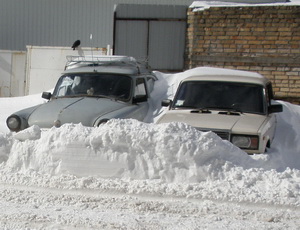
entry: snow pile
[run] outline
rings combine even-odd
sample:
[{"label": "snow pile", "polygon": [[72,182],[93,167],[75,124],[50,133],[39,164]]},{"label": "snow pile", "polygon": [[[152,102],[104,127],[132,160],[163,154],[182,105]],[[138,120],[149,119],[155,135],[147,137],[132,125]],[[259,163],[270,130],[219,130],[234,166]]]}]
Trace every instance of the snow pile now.
[{"label": "snow pile", "polygon": [[[250,156],[228,142],[221,139],[212,132],[201,132],[183,123],[155,124],[149,124],[133,120],[111,120],[97,128],[85,127],[79,124],[68,124],[58,128],[53,128],[47,131],[42,131],[36,126],[15,134],[1,134],[0,139],[1,160],[0,173],[3,175],[0,182],[30,186],[49,187],[67,189],[88,189],[137,194],[157,194],[183,197],[244,202],[263,203],[300,206],[300,179],[299,144],[289,137],[290,134],[296,138],[300,135],[300,129],[294,126],[294,131],[289,134],[284,131],[286,127],[290,130],[295,118],[298,119],[300,110],[298,106],[282,102],[286,111],[279,116],[278,135],[273,147],[268,154]],[[281,143],[282,136],[286,136],[285,143]]]},{"label": "snow pile", "polygon": [[9,157],[5,166],[12,171],[21,171],[25,173],[33,170],[47,174],[71,174],[79,176],[98,176],[103,178],[148,179],[160,179],[167,182],[196,182],[205,181],[210,175],[212,170],[221,168],[227,161],[235,165],[241,165],[248,168],[255,165],[254,161],[245,153],[228,142],[224,141],[212,132],[203,133],[183,123],[174,123],[157,125],[144,123],[133,120],[113,120],[96,128],[85,127],[81,125],[68,124],[58,128],[53,128],[47,132],[43,132],[39,139],[41,132],[36,125],[13,136],[11,149],[7,148]]},{"label": "snow pile", "polygon": [[300,146],[299,142],[300,138],[300,106],[282,102],[283,106],[283,111],[277,115],[277,128],[276,133],[272,147],[270,150],[270,154],[267,154],[268,160],[267,164],[269,165],[269,169],[274,168],[280,171],[284,171],[287,167],[299,169],[300,171]]}]

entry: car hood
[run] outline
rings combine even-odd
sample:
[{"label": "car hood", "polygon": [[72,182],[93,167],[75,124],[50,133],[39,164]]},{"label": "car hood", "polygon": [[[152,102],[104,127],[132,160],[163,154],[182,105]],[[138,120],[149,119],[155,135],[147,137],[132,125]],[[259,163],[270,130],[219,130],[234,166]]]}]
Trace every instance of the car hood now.
[{"label": "car hood", "polygon": [[127,103],[117,101],[110,99],[105,98],[83,97],[77,98],[60,98],[52,100],[36,108],[34,112],[30,116],[28,120],[28,124],[31,125],[35,124],[43,128],[49,128],[54,125],[54,121],[59,120],[61,124],[68,123],[81,123],[86,126],[93,126],[95,120],[99,117],[122,108],[129,105],[125,104]]},{"label": "car hood", "polygon": [[234,133],[254,134],[258,133],[260,128],[267,118],[262,115],[252,114],[246,113],[248,114],[232,115],[220,114],[214,110],[212,113],[191,113],[191,110],[170,110],[158,120],[158,123],[179,122],[183,122],[203,130],[223,130],[230,131]]}]

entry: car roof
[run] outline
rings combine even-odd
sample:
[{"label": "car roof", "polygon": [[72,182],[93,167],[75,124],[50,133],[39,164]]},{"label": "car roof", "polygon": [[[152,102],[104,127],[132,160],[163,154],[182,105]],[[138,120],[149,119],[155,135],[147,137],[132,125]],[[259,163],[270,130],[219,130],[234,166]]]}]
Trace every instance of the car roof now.
[{"label": "car roof", "polygon": [[255,72],[237,70],[221,68],[209,67],[199,67],[187,72],[187,74],[190,76],[186,78],[181,82],[188,81],[218,81],[229,82],[250,83],[257,84],[265,86],[268,82],[270,82],[267,78],[260,74]]},{"label": "car roof", "polygon": [[134,68],[126,66],[121,66],[123,67],[117,66],[87,66],[83,67],[79,67],[70,69],[64,71],[63,74],[70,73],[88,73],[92,72],[101,73],[112,73],[117,74],[132,75],[136,75],[140,73],[137,68]]},{"label": "car roof", "polygon": [[136,61],[133,57],[121,56],[67,56],[68,61],[65,68],[66,70],[62,73],[86,73],[88,72],[107,73],[123,74],[127,75],[150,74],[152,72],[145,63],[141,63]]}]

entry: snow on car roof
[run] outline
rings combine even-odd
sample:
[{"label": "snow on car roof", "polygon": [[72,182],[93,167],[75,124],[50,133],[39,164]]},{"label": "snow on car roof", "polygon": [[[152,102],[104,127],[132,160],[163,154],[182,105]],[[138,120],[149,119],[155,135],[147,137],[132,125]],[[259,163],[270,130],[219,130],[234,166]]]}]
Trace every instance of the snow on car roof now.
[{"label": "snow on car roof", "polygon": [[88,73],[92,72],[101,73],[109,73],[120,74],[131,75],[135,75],[139,73],[139,70],[136,68],[131,67],[133,66],[84,66],[86,67],[82,67],[70,69],[64,71],[63,74],[70,73]]},{"label": "snow on car roof", "polygon": [[127,56],[123,56],[111,55],[112,56],[106,55],[87,55],[83,56],[67,56],[67,61],[65,69],[69,69],[76,68],[93,65],[129,65],[136,66],[137,62],[135,58]]},{"label": "snow on car roof", "polygon": [[136,59],[132,57],[127,56],[113,55],[87,55],[83,56],[67,56],[67,60],[71,62],[74,61],[74,62],[83,61],[87,61],[104,62],[114,61],[131,62],[136,62]]},{"label": "snow on car roof", "polygon": [[141,73],[149,73],[152,71],[148,68],[147,63],[138,62],[135,58],[127,56],[94,56],[88,55],[86,56],[67,56],[68,63],[66,63],[65,72],[63,73],[73,73],[92,72],[109,73],[124,74],[128,74],[133,75]]},{"label": "snow on car roof", "polygon": [[187,73],[190,75],[185,79],[182,81],[189,81],[193,80],[197,81],[201,80],[202,81],[220,81],[248,83],[253,83],[262,85],[266,85],[269,81],[267,78],[260,74],[255,72],[246,71],[229,69],[222,68],[208,67],[201,67],[193,69]]}]

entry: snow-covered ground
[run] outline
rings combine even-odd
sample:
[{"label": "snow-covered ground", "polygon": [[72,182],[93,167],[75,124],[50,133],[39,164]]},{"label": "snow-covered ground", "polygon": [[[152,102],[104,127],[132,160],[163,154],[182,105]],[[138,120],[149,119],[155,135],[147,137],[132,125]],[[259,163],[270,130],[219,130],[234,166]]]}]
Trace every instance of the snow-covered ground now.
[{"label": "snow-covered ground", "polygon": [[281,101],[285,110],[278,114],[278,122],[275,140],[268,154],[249,156],[244,152],[210,132],[203,133],[183,123],[153,124],[164,111],[160,106],[160,100],[167,98],[172,98],[180,81],[198,68],[175,74],[164,74],[156,71],[158,79],[152,94],[151,109],[144,123],[133,120],[112,120],[98,128],[85,127],[79,124],[70,124],[44,131],[35,126],[17,134],[9,132],[5,124],[6,117],[18,109],[45,102],[39,95],[34,95],[16,98],[0,98],[0,229],[300,229],[300,107]]}]

